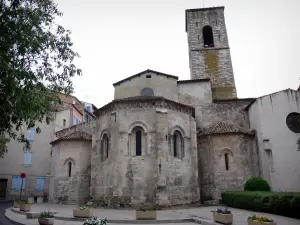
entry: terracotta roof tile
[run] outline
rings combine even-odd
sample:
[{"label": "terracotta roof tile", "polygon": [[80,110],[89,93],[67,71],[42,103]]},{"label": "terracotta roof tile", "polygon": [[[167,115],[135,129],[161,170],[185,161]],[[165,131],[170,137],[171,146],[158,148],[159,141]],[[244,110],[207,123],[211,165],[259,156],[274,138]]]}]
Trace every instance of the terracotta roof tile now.
[{"label": "terracotta roof tile", "polygon": [[198,135],[202,136],[203,135],[217,134],[234,133],[241,133],[250,135],[254,135],[253,133],[245,129],[238,127],[235,126],[231,124],[229,124],[222,122],[218,122],[206,128],[201,129],[198,133]]},{"label": "terracotta roof tile", "polygon": [[51,142],[50,144],[53,144],[63,140],[92,140],[92,136],[89,132],[80,130],[76,131],[74,131],[74,132],[67,135],[59,138],[56,140]]}]

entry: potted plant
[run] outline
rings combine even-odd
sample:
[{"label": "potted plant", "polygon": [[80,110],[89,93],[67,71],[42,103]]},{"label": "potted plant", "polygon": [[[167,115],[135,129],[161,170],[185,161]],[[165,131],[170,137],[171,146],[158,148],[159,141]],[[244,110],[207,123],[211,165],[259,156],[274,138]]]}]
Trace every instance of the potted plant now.
[{"label": "potted plant", "polygon": [[143,204],[141,204],[136,210],[136,219],[139,220],[155,220],[156,218],[156,209],[155,207],[147,206]]},{"label": "potted plant", "polygon": [[223,224],[230,225],[233,223],[233,216],[231,212],[232,211],[230,211],[226,208],[222,209],[218,208],[217,211],[212,211],[213,213],[213,218],[215,222],[218,222]]},{"label": "potted plant", "polygon": [[14,200],[14,204],[13,207],[15,208],[19,208],[20,206],[20,201],[16,200]]},{"label": "potted plant", "polygon": [[83,206],[73,209],[73,216],[76,217],[82,217],[86,218],[94,216],[93,215],[93,209],[87,206]]},{"label": "potted plant", "polygon": [[20,211],[24,211],[27,212],[31,210],[31,202],[30,202],[26,200],[27,201],[21,201],[20,204]]},{"label": "potted plant", "polygon": [[272,219],[266,217],[260,216],[256,216],[254,213],[253,215],[248,217],[248,225],[264,225],[262,224],[269,225],[276,225],[276,222]]},{"label": "potted plant", "polygon": [[38,223],[41,225],[53,225],[54,223],[54,213],[52,213],[49,211],[43,211],[42,213],[41,211],[38,217]]},{"label": "potted plant", "polygon": [[107,223],[107,219],[102,220],[97,218],[98,217],[93,217],[91,218],[86,220],[83,224],[84,225],[106,225]]}]

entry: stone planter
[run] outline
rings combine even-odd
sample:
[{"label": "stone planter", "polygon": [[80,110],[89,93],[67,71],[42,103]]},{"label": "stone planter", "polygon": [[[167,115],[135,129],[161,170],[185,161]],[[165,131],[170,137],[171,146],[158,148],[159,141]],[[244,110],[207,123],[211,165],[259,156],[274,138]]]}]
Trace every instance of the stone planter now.
[{"label": "stone planter", "polygon": [[14,201],[14,203],[13,207],[15,208],[19,208],[20,207],[20,203],[18,201]]},{"label": "stone planter", "polygon": [[252,220],[248,219],[248,225],[276,225],[276,224],[275,220],[274,222],[263,222],[255,220]]},{"label": "stone planter", "polygon": [[39,204],[43,203],[43,197],[37,197],[37,203]]},{"label": "stone planter", "polygon": [[31,210],[31,204],[20,204],[20,211],[24,211],[27,212]]},{"label": "stone planter", "polygon": [[54,223],[54,218],[38,218],[38,223],[41,225],[53,225]]},{"label": "stone planter", "polygon": [[233,223],[233,215],[231,214],[222,214],[217,212],[213,212],[213,218],[215,222],[218,222],[223,224],[230,225]]},{"label": "stone planter", "polygon": [[88,218],[93,216],[93,209],[91,208],[87,208],[82,210],[78,209],[73,209],[73,216],[75,217],[79,217]]},{"label": "stone planter", "polygon": [[139,220],[155,220],[156,218],[156,212],[155,210],[151,211],[138,211],[137,209],[136,214],[136,219]]}]

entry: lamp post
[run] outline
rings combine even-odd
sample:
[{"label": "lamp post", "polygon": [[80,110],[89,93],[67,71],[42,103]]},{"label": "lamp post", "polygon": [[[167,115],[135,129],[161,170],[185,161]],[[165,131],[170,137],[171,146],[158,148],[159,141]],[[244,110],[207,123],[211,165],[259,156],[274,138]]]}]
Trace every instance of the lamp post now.
[{"label": "lamp post", "polygon": [[26,178],[26,174],[25,173],[21,173],[21,175],[20,176],[22,180],[21,179],[21,184],[20,197],[20,203],[21,201],[22,192],[23,186],[23,179]]}]

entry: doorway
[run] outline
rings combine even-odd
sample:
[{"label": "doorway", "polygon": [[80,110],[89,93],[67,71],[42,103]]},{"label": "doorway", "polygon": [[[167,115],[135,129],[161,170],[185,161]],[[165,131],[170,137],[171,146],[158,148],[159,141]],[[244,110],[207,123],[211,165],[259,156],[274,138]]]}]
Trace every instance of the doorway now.
[{"label": "doorway", "polygon": [[6,197],[7,183],[7,179],[0,179],[0,199],[5,199]]}]

